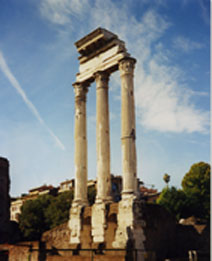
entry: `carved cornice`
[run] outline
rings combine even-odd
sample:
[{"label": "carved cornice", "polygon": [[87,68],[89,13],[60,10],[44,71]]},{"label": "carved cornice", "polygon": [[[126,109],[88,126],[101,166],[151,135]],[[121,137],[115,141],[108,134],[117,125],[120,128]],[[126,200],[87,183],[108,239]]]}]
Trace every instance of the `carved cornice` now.
[{"label": "carved cornice", "polygon": [[132,76],[134,71],[136,60],[136,59],[131,57],[127,57],[123,59],[119,62],[119,68],[121,76],[128,74],[132,74]]},{"label": "carved cornice", "polygon": [[96,83],[96,87],[97,89],[102,88],[108,88],[109,74],[105,71],[99,71],[94,74],[94,75]]}]

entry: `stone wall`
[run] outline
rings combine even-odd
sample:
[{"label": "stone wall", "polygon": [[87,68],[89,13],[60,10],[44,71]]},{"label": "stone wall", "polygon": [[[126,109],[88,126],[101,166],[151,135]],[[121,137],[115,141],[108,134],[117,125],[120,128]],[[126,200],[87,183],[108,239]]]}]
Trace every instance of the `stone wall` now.
[{"label": "stone wall", "polygon": [[[46,244],[46,248],[51,249],[70,248],[78,250],[83,249],[99,249],[100,253],[103,252],[105,257],[113,258],[114,257],[122,259],[130,260],[134,254],[134,252],[124,251],[106,251],[103,249],[114,249],[112,244],[115,238],[115,234],[117,227],[117,223],[118,203],[113,203],[108,205],[107,212],[107,226],[105,229],[105,243],[103,244],[93,243],[91,233],[91,207],[85,207],[82,214],[82,226],[80,244],[69,244],[70,234],[67,223],[64,224],[44,233],[42,239]],[[158,260],[166,258],[172,255],[173,252],[176,229],[175,219],[165,210],[160,205],[142,203],[140,207],[143,214],[142,218],[144,221],[145,247],[145,260],[151,260],[156,257]],[[68,256],[72,257],[72,251],[67,252],[59,251],[58,249],[58,254],[64,257]],[[91,255],[91,252],[79,251],[78,254],[85,257]],[[130,246],[129,251],[131,247],[134,248],[133,241],[127,245]]]},{"label": "stone wall", "polygon": [[[42,242],[24,242],[14,245],[0,245],[0,250],[9,250],[9,261],[18,261],[27,260],[31,257],[30,261],[62,261],[73,260],[86,261],[91,260],[92,252],[83,250],[97,249],[97,251],[93,253],[93,260],[106,261],[131,261],[135,260],[135,252],[131,251],[134,248],[133,241],[128,244],[128,249],[117,251],[113,247],[112,243],[115,237],[115,233],[117,229],[117,221],[118,203],[113,203],[108,205],[107,212],[107,226],[105,229],[105,243],[103,244],[93,243],[91,232],[91,207],[85,207],[82,213],[82,217],[81,244],[69,244],[70,232],[67,222],[51,230],[44,233],[42,237]],[[144,246],[145,250],[144,255],[144,261],[172,259],[188,257],[188,250],[200,250],[209,251],[209,249],[202,249],[205,245],[204,237],[205,238],[209,239],[209,229],[203,230],[201,235],[193,226],[178,225],[173,217],[162,207],[158,205],[152,204],[141,203],[140,208],[141,208],[143,224],[143,232],[145,236]],[[34,251],[30,252],[30,243]],[[73,249],[70,251],[66,251],[69,249]]]},{"label": "stone wall", "polygon": [[[202,235],[192,226],[186,226],[177,224],[174,217],[160,205],[141,203],[142,220],[144,221],[143,228],[143,232],[145,236],[144,246],[145,250],[145,260],[163,260],[167,258],[180,258],[188,256],[188,250],[203,250],[209,252],[209,248],[204,248],[207,236],[210,235],[203,230]],[[46,244],[46,248],[50,249],[53,248],[58,249],[62,248],[83,249],[99,249],[100,253],[103,252],[106,259],[106,256],[120,258],[126,258],[126,260],[134,260],[127,257],[127,251],[104,251],[104,249],[113,249],[112,243],[115,237],[115,233],[117,229],[117,221],[118,203],[113,203],[108,205],[107,214],[107,226],[105,229],[105,244],[92,243],[91,228],[91,207],[85,207],[82,214],[81,244],[71,245],[69,243],[70,235],[70,231],[67,223],[64,224],[44,233],[42,239]],[[62,257],[72,256],[72,251],[68,252],[58,251],[58,254]],[[78,251],[78,255],[85,257],[91,255],[91,252]],[[134,248],[133,241],[127,245]],[[50,259],[53,260],[64,260],[63,259],[56,259]]]},{"label": "stone wall", "polygon": [[10,210],[10,202],[9,191],[10,187],[9,168],[9,163],[7,159],[5,158],[0,157],[0,243],[3,243],[8,241],[9,234],[9,230]]},{"label": "stone wall", "polygon": [[35,241],[36,242],[23,242],[16,244],[0,244],[0,252],[5,253],[3,252],[8,252],[8,256],[6,255],[4,255],[4,259],[0,259],[0,260],[11,261],[23,261],[27,260],[34,261],[42,261],[46,260],[39,251],[35,251],[31,252],[30,249],[30,248],[35,249],[39,249],[40,247],[40,246],[39,242]]}]

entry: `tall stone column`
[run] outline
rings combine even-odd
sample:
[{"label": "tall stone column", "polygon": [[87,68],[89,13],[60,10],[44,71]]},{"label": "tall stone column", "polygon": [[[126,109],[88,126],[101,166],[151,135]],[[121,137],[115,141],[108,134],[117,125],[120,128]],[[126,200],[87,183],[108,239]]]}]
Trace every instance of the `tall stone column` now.
[{"label": "tall stone column", "polygon": [[95,74],[96,86],[96,128],[97,160],[97,190],[96,203],[107,202],[111,201],[111,187],[110,166],[110,138],[109,119],[109,115],[108,92],[108,87],[109,75],[105,72],[98,72]]},{"label": "tall stone column", "polygon": [[[112,245],[116,248],[125,248],[129,242],[133,242],[135,249],[144,249],[145,235],[143,230],[144,224],[142,215],[141,204],[139,197],[137,182],[136,166],[135,125],[135,115],[134,92],[133,77],[134,67],[136,60],[130,57],[126,57],[119,62],[119,68],[121,76],[121,97],[122,101],[121,112],[121,122],[122,144],[122,157],[123,179],[122,199],[118,204],[117,227],[115,235],[115,239]],[[142,252],[137,254],[137,260],[145,260]]]},{"label": "tall stone column", "polygon": [[70,243],[75,244],[79,244],[81,239],[80,238],[82,226],[81,219],[81,214],[84,206],[88,205],[87,194],[87,149],[86,126],[86,102],[87,84],[83,83],[74,83],[75,97],[75,187],[74,200],[72,206],[70,210],[69,227],[71,231],[70,238]]},{"label": "tall stone column", "polygon": [[75,192],[73,205],[74,204],[83,206],[88,204],[87,195],[87,151],[86,116],[86,94],[88,89],[86,84],[80,83],[74,83],[75,97]]},{"label": "tall stone column", "polygon": [[119,68],[121,77],[121,99],[122,103],[121,108],[121,123],[122,157],[123,184],[122,198],[128,197],[128,196],[137,194],[137,177],[136,148],[135,141],[136,137],[135,124],[135,116],[134,93],[134,86],[133,82],[134,72],[134,68],[136,61],[134,58],[128,57],[121,60],[119,64]]},{"label": "tall stone column", "polygon": [[107,226],[106,215],[106,203],[112,202],[111,191],[110,163],[110,148],[109,115],[108,92],[108,85],[109,75],[105,72],[98,72],[95,74],[96,86],[96,123],[96,127],[97,161],[97,194],[95,203],[92,207],[92,215],[91,219],[92,229],[93,242],[97,243],[101,243],[105,241],[105,230]]}]

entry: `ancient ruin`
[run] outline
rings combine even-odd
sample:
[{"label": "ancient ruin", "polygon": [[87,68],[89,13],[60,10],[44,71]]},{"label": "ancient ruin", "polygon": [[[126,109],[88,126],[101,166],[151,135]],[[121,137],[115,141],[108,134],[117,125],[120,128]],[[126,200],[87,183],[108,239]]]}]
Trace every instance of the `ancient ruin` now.
[{"label": "ancient ruin", "polygon": [[[80,55],[79,59],[80,63],[79,72],[73,85],[75,92],[75,181],[70,183],[70,181],[62,182],[60,189],[64,192],[66,185],[75,186],[75,196],[70,211],[69,221],[43,233],[39,241],[22,242],[14,226],[8,227],[9,217],[9,163],[5,158],[0,158],[0,199],[1,203],[0,216],[0,244],[0,260],[63,261],[71,260],[120,261],[144,261],[167,260],[184,260],[189,256],[190,260],[197,260],[197,251],[202,260],[208,260],[210,248],[210,226],[182,224],[177,223],[175,218],[164,208],[158,204],[148,203],[141,200],[136,168],[136,144],[135,115],[133,73],[136,60],[128,54],[124,43],[114,34],[100,27],[75,43]],[[110,166],[110,132],[108,94],[109,88],[109,78],[112,72],[120,70],[121,82],[121,124],[122,176],[117,180],[121,194],[117,201],[111,191],[111,185],[115,178],[111,175]],[[97,167],[97,193],[95,202],[92,206],[88,206],[87,189],[88,185],[87,178],[87,145],[86,122],[86,98],[90,84],[96,81],[96,123]],[[38,191],[50,188],[43,186],[30,190],[32,199]]]},{"label": "ancient ruin", "polygon": [[9,191],[10,187],[9,168],[9,163],[7,159],[5,158],[0,157],[0,207],[0,243],[7,242],[9,237],[9,231],[10,211],[10,200]]},{"label": "ancient ruin", "polygon": [[[141,226],[144,222],[142,224],[141,214],[138,207],[139,197],[137,180],[136,159],[136,143],[134,92],[134,86],[133,81],[136,59],[131,57],[125,47],[125,43],[119,39],[116,35],[102,28],[98,28],[75,43],[77,49],[80,54],[79,60],[80,64],[75,83],[73,85],[75,92],[75,192],[75,196],[70,213],[70,219],[69,226],[71,231],[70,244],[81,244],[80,234],[82,229],[82,222],[81,218],[83,209],[88,205],[87,194],[87,145],[86,122],[86,96],[90,85],[94,80],[96,83],[96,133],[97,167],[97,194],[95,203],[92,207],[91,222],[93,243],[105,243],[105,229],[107,226],[107,209],[109,204],[112,203],[111,191],[110,168],[110,132],[108,95],[109,87],[108,83],[110,75],[115,71],[119,70],[121,78],[121,121],[122,179],[123,181],[122,198],[118,206],[117,223],[117,227],[114,240],[112,244],[114,248],[126,248],[130,236],[133,237],[137,248],[143,248],[142,239],[143,234]],[[139,240],[135,239],[139,233]]]}]

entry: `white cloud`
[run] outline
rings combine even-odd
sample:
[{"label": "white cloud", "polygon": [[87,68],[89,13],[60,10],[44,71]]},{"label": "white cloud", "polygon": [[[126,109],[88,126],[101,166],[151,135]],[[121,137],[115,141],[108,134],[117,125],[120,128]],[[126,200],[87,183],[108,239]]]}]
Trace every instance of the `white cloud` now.
[{"label": "white cloud", "polygon": [[46,129],[50,135],[51,135],[58,147],[64,150],[65,148],[61,141],[59,139],[46,124],[40,115],[38,111],[31,101],[28,98],[24,91],[21,87],[19,83],[15,77],[12,73],[5,60],[2,52],[0,50],[0,68],[9,81],[16,90],[18,93],[20,95],[27,106],[37,119]]},{"label": "white cloud", "polygon": [[[120,4],[109,0],[105,1],[97,0],[93,1],[92,5],[85,1],[86,8],[80,7],[71,9],[70,6],[74,6],[73,0],[60,1],[66,5],[67,11],[64,7],[56,8],[58,1],[43,0],[42,8],[48,4],[49,8],[51,7],[53,11],[48,13],[48,19],[54,23],[54,13],[58,11],[60,16],[71,23],[73,17],[73,13],[77,13],[78,22],[74,21],[76,26],[75,32],[87,33],[98,27],[103,27],[117,34],[119,38],[124,40],[129,51],[137,60],[135,76],[136,103],[138,115],[138,122],[146,128],[166,132],[168,131],[173,132],[206,132],[209,122],[209,113],[201,110],[197,108],[192,104],[191,99],[194,94],[191,89],[186,86],[186,75],[176,66],[171,63],[169,50],[164,46],[162,37],[165,36],[166,32],[172,25],[165,17],[160,15],[156,9],[151,8],[146,10],[141,17],[134,17],[130,11],[129,3],[125,2]],[[175,39],[175,47],[180,49],[187,53],[192,50],[203,48],[203,44],[192,41],[184,37],[179,37]],[[118,89],[114,88],[115,92]]]},{"label": "white cloud", "polygon": [[205,46],[201,43],[193,41],[188,38],[181,36],[179,36],[174,39],[174,43],[173,43],[175,48],[183,51],[187,53],[188,53],[194,50],[201,49]]},{"label": "white cloud", "polygon": [[89,1],[85,0],[42,0],[40,8],[41,14],[51,22],[56,24],[63,25],[67,24],[71,22],[71,16],[79,16],[83,13]]}]

